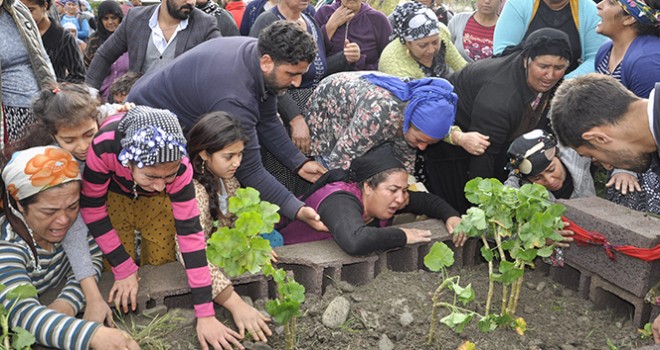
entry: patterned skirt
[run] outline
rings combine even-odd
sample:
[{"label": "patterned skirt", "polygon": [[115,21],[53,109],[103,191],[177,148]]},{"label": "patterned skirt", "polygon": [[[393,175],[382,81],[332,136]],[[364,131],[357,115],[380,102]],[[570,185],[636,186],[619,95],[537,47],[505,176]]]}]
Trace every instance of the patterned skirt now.
[{"label": "patterned skirt", "polygon": [[35,122],[36,120],[30,108],[26,107],[21,107],[7,106],[3,106],[5,119],[5,128],[8,142],[11,143],[18,141],[26,134],[27,126]]}]

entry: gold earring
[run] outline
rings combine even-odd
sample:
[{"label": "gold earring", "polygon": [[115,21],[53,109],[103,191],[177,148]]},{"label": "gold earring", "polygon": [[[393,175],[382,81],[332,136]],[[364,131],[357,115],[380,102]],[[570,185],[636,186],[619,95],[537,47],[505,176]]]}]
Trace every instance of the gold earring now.
[{"label": "gold earring", "polygon": [[202,175],[205,174],[205,170],[206,164],[205,166],[205,161],[203,158],[201,168],[201,173]]}]

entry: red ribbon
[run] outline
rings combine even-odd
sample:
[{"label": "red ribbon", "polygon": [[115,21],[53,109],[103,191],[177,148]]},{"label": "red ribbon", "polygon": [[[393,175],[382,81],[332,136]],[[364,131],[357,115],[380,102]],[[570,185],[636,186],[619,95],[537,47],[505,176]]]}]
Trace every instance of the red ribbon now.
[{"label": "red ribbon", "polygon": [[602,245],[605,249],[606,253],[610,259],[616,261],[616,257],[614,251],[648,262],[660,259],[660,244],[653,248],[641,248],[629,245],[614,245],[609,242],[604,235],[597,232],[588,231],[573,222],[564,216],[563,215],[562,220],[569,225],[563,229],[575,232],[574,239],[578,246],[595,245]]}]

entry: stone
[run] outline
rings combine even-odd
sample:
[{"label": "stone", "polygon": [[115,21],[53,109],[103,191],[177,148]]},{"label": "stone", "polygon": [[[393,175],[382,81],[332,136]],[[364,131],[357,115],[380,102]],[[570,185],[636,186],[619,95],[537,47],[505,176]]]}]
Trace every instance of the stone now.
[{"label": "stone", "polygon": [[378,343],[379,349],[380,350],[392,350],[394,349],[394,345],[387,335],[383,333]]},{"label": "stone", "polygon": [[563,344],[565,345],[561,345],[560,348],[562,350],[577,350],[577,348],[571,344]]},{"label": "stone", "polygon": [[273,350],[273,348],[263,342],[256,342],[258,343],[254,343],[252,350]]},{"label": "stone", "polygon": [[573,290],[565,288],[565,289],[562,290],[561,295],[562,297],[569,298],[574,296],[575,294],[575,292]]},{"label": "stone", "polygon": [[148,318],[153,319],[157,317],[162,316],[168,312],[168,310],[167,306],[163,305],[157,305],[155,307],[143,310],[142,313],[143,316]]},{"label": "stone", "polygon": [[359,310],[359,314],[365,326],[369,329],[376,330],[374,329],[379,329],[381,325],[380,322],[380,315],[376,313],[365,310]]},{"label": "stone", "polygon": [[533,314],[535,310],[534,309],[533,307],[529,306],[524,306],[523,311],[523,313],[528,314]]},{"label": "stone", "polygon": [[410,312],[406,311],[402,313],[399,318],[399,324],[404,327],[405,327],[413,323],[414,319],[413,315]]},{"label": "stone", "polygon": [[185,327],[192,326],[194,325],[196,321],[196,317],[193,309],[174,308],[170,312],[171,315],[172,313],[174,317],[182,320],[178,323],[180,324],[182,328]]},{"label": "stone", "polygon": [[537,286],[535,283],[529,282],[525,282],[525,286],[529,289],[531,290],[535,290]]},{"label": "stone", "polygon": [[546,282],[542,281],[541,282],[540,281],[536,287],[536,291],[539,292],[543,291],[544,290],[546,286]]},{"label": "stone", "polygon": [[351,294],[350,297],[351,300],[357,303],[364,301],[364,297],[360,295],[356,294]]},{"label": "stone", "polygon": [[275,334],[280,335],[282,335],[284,332],[284,326],[278,326],[274,328],[274,330]]},{"label": "stone", "polygon": [[337,285],[338,288],[343,292],[347,293],[351,293],[355,291],[356,287],[353,285],[345,281],[340,281]]},{"label": "stone", "polygon": [[337,328],[347,320],[350,310],[350,301],[342,296],[338,296],[333,299],[324,312],[322,316],[322,322],[326,327],[331,328]]},{"label": "stone", "polygon": [[590,322],[590,318],[586,316],[580,316],[577,318],[577,322],[582,325],[588,325]]}]

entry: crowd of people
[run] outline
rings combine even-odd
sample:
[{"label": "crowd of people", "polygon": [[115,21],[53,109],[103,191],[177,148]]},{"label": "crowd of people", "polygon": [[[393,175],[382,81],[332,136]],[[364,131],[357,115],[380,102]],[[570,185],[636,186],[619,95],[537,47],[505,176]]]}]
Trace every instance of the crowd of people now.
[{"label": "crowd of people", "polygon": [[[145,7],[138,1],[104,0],[95,11],[86,0],[0,0],[0,119],[0,148],[3,154],[0,259],[0,302],[9,310],[8,290],[29,282],[40,292],[63,285],[57,299],[46,306],[36,298],[21,299],[9,314],[10,327],[25,327],[41,345],[61,349],[139,349],[137,342],[113,326],[109,301],[125,312],[136,309],[140,267],[178,261],[185,267],[197,319],[196,329],[201,349],[240,349],[246,333],[263,342],[271,335],[270,319],[242,300],[220,268],[207,261],[204,242],[220,227],[234,224],[227,202],[240,187],[255,187],[264,199],[279,206],[283,219],[271,238],[273,245],[332,239],[348,254],[361,255],[431,240],[427,230],[391,227],[393,216],[404,212],[442,220],[456,247],[463,246],[467,237],[455,229],[469,206],[462,189],[475,177],[497,178],[512,188],[531,182],[546,187],[552,200],[595,196],[598,163],[607,171],[605,198],[633,209],[660,214],[660,93],[660,1],[651,0],[476,0],[474,11],[455,13],[436,1],[402,1],[388,14],[359,0],[319,1],[316,7],[307,0],[238,0],[216,3],[212,0],[167,0]],[[214,302],[229,310],[238,329],[231,329],[215,319]],[[96,281],[105,268],[115,276],[109,295],[101,295]],[[660,344],[660,317],[653,325],[655,341]],[[568,247],[572,239],[568,233],[557,246]]]}]

